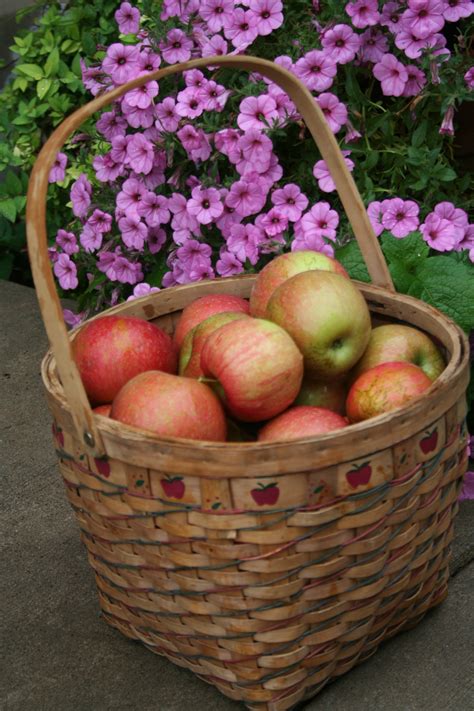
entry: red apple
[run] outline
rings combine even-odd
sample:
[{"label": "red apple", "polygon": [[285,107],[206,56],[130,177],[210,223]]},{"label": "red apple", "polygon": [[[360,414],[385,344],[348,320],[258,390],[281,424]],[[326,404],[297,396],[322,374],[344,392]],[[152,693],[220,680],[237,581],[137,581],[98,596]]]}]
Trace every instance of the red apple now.
[{"label": "red apple", "polygon": [[242,312],[222,312],[211,316],[206,319],[187,333],[180,351],[179,364],[179,374],[188,377],[199,377],[203,375],[201,367],[201,354],[203,346],[208,336],[218,328],[227,323],[244,318],[249,318],[248,315]]},{"label": "red apple", "polygon": [[437,427],[430,432],[427,436],[420,440],[419,445],[421,449],[424,454],[427,454],[437,449],[436,448],[438,443],[438,434]]},{"label": "red apple", "polygon": [[237,296],[225,294],[211,294],[199,298],[194,301],[184,308],[177,324],[174,336],[174,342],[178,349],[181,349],[186,334],[196,326],[213,314],[224,312],[236,312],[249,313],[249,303],[244,299]]},{"label": "red apple", "polygon": [[290,440],[320,435],[347,426],[347,420],[340,415],[330,410],[322,408],[310,406],[298,406],[292,407],[269,422],[259,431],[258,441],[264,442],[278,440]]},{"label": "red apple", "polygon": [[107,403],[109,404],[105,404],[95,407],[93,410],[94,413],[107,417],[111,416],[110,415],[111,407],[112,407],[111,403]]},{"label": "red apple", "polygon": [[78,332],[72,343],[73,354],[87,394],[93,405],[110,403],[124,384],[136,375],[147,370],[160,370],[170,373],[177,372],[177,353],[170,336],[157,326],[141,318],[120,316],[105,316],[89,322]]},{"label": "red apple", "polygon": [[174,477],[169,477],[160,480],[161,485],[166,496],[170,498],[182,499],[184,495],[185,491],[185,485],[180,476],[176,476]]},{"label": "red apple", "polygon": [[352,470],[346,473],[346,478],[349,484],[352,488],[356,488],[361,485],[366,485],[370,480],[372,473],[372,468],[369,462],[365,462],[359,466],[355,466]]},{"label": "red apple", "polygon": [[238,419],[249,422],[255,422],[271,418],[283,411],[292,403],[300,389],[303,373],[303,358],[297,347],[289,335],[277,325],[265,320],[248,318],[226,324],[215,331],[207,338],[202,350],[201,359],[201,366],[205,376],[216,380],[215,386],[229,412]]},{"label": "red apple", "polygon": [[328,409],[341,415],[345,415],[345,406],[347,391],[347,387],[344,381],[332,381],[326,382],[315,380],[306,376],[304,376],[301,389],[293,405],[308,405]]},{"label": "red apple", "polygon": [[277,287],[289,278],[303,272],[310,270],[325,270],[337,273],[348,278],[347,273],[340,263],[330,257],[318,252],[306,250],[283,254],[277,257],[267,264],[258,275],[252,289],[250,297],[250,314],[255,317],[265,318],[267,303]]},{"label": "red apple", "polygon": [[304,356],[305,374],[320,380],[337,379],[349,371],[362,355],[370,337],[371,326],[369,310],[361,293],[350,280],[334,272],[312,270],[293,276],[277,288],[267,304],[267,318],[284,328],[291,336]]},{"label": "red apple", "polygon": [[368,345],[362,357],[354,369],[352,376],[355,379],[364,372],[375,366],[385,362],[404,361],[419,366],[433,382],[444,369],[445,365],[443,357],[440,351],[430,338],[423,332],[415,328],[399,324],[388,324],[376,327],[372,331]]},{"label": "red apple", "polygon": [[359,422],[402,407],[413,399],[418,397],[430,387],[432,382],[421,368],[403,361],[380,364],[360,375],[350,388],[347,399],[346,406],[347,415],[351,422]]},{"label": "red apple", "polygon": [[208,386],[196,380],[168,374],[160,371],[149,371],[138,375],[124,385],[112,403],[111,418],[165,437],[171,436],[197,440],[226,441],[226,423],[224,411],[217,397]]},{"label": "red apple", "polygon": [[260,506],[267,505],[275,505],[277,502],[279,497],[280,491],[277,484],[273,482],[267,485],[259,484],[258,488],[252,489],[250,493],[255,502]]}]

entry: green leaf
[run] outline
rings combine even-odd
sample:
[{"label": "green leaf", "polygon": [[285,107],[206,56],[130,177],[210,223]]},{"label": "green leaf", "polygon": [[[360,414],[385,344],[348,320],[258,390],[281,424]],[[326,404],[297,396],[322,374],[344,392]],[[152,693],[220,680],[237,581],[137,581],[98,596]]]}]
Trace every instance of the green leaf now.
[{"label": "green leaf", "polygon": [[54,47],[50,53],[46,61],[44,66],[44,70],[46,77],[49,77],[56,74],[58,70],[59,66],[59,51],[57,47]]},{"label": "green leaf", "polygon": [[3,255],[0,259],[0,279],[8,280],[11,274],[13,266],[14,258],[15,257],[11,254],[8,253]]},{"label": "green leaf", "polygon": [[81,43],[85,53],[92,56],[96,50],[96,43],[91,35],[90,31],[87,29],[83,29],[81,36]]},{"label": "green leaf", "polygon": [[0,200],[0,214],[4,216],[8,220],[11,222],[15,221],[17,213],[17,210],[15,202],[13,198],[4,198]]},{"label": "green leaf", "polygon": [[37,84],[36,91],[37,89],[37,94],[40,100],[44,98],[50,88],[52,83],[51,79],[40,79]]},{"label": "green leaf", "polygon": [[457,174],[452,168],[448,167],[444,167],[440,170],[436,170],[435,177],[444,182],[449,182],[457,178]]},{"label": "green leaf", "polygon": [[29,77],[37,81],[39,81],[43,76],[43,71],[39,65],[26,63],[26,64],[17,65],[16,70]]},{"label": "green leaf", "polygon": [[428,126],[428,121],[425,120],[416,128],[412,135],[412,139],[411,143],[415,148],[420,147],[423,143],[426,137]]},{"label": "green leaf", "polygon": [[344,267],[348,272],[351,278],[354,279],[365,282],[369,282],[370,278],[358,244],[355,239],[354,240],[345,245],[336,249],[336,259],[341,262]]},{"label": "green leaf", "polygon": [[427,257],[429,253],[429,248],[419,232],[412,232],[406,237],[402,239],[397,238],[388,233],[384,233],[381,239],[382,250],[389,264],[392,262],[399,261],[403,263],[414,263]]},{"label": "green leaf", "polygon": [[6,192],[9,196],[14,197],[21,193],[23,189],[22,183],[20,179],[14,172],[9,170],[4,178],[2,187],[5,188]]}]

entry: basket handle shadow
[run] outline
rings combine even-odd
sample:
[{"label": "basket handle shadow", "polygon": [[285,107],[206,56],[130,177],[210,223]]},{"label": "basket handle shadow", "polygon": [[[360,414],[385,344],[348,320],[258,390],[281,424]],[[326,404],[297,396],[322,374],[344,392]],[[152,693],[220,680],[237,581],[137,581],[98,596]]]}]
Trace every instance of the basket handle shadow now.
[{"label": "basket handle shadow", "polygon": [[393,284],[381,249],[354,181],[345,164],[341,151],[320,107],[304,84],[292,74],[275,63],[255,57],[242,55],[207,57],[169,66],[144,75],[99,96],[67,117],[56,129],[40,151],[31,173],[27,195],[26,220],[28,252],[41,313],[67,401],[79,436],[93,456],[100,457],[105,455],[105,448],[74,360],[60,302],[56,290],[48,252],[46,218],[46,203],[49,173],[57,154],[70,135],[89,117],[122,96],[128,91],[143,85],[147,82],[192,69],[219,66],[258,72],[278,84],[293,101],[304,120],[328,167],[366,263],[373,284],[394,291]]}]

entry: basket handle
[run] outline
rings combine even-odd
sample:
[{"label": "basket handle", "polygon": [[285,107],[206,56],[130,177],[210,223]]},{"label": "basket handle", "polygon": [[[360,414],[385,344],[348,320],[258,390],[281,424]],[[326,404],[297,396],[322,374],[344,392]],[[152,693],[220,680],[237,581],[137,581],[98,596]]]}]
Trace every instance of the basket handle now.
[{"label": "basket handle", "polygon": [[291,98],[302,116],[329,169],[361,250],[373,284],[395,291],[384,257],[353,179],[347,168],[335,138],[319,106],[310,92],[294,75],[275,63],[259,58],[242,55],[208,57],[166,67],[142,76],[99,96],[70,115],[58,126],[40,151],[31,173],[28,189],[26,213],[28,252],[41,313],[56,362],[67,402],[79,436],[94,457],[106,456],[105,448],[72,354],[72,350],[55,285],[48,250],[46,222],[46,203],[49,173],[57,154],[70,135],[89,117],[125,94],[129,90],[140,86],[151,80],[156,80],[192,69],[219,66],[259,72],[280,86]]}]

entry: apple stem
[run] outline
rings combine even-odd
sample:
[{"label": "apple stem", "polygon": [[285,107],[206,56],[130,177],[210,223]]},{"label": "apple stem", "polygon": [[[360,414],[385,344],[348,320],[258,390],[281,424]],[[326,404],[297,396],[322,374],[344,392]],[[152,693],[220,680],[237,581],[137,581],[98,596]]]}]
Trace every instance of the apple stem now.
[{"label": "apple stem", "polygon": [[218,380],[214,378],[209,378],[202,376],[201,375],[198,379],[199,382],[213,384],[218,382]]}]

